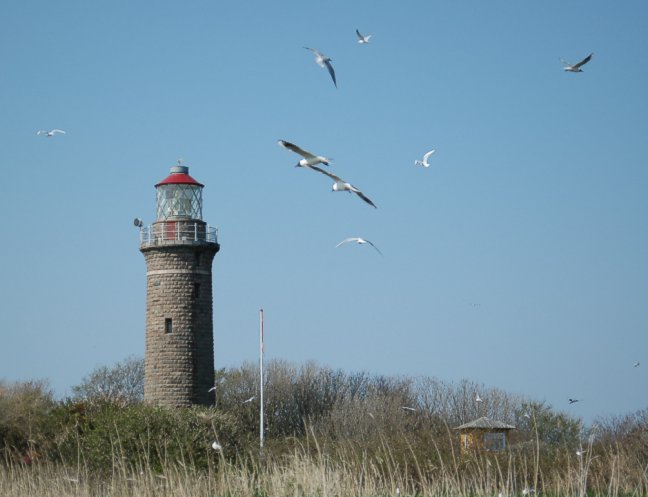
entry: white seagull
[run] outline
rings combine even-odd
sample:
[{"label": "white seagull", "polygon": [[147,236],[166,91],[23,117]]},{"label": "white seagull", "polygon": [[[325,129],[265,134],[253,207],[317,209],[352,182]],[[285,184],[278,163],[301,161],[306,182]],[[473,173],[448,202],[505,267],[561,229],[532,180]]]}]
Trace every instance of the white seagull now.
[{"label": "white seagull", "polygon": [[255,398],[255,396],[253,396],[249,398],[242,402],[242,404],[244,404],[252,402]]},{"label": "white seagull", "polygon": [[53,137],[56,133],[62,134],[66,134],[66,132],[62,130],[58,129],[53,129],[49,131],[45,130],[41,130],[37,131],[37,135],[45,135],[48,137]]},{"label": "white seagull", "polygon": [[640,362],[635,362],[634,366],[635,368],[640,366]]},{"label": "white seagull", "polygon": [[402,411],[403,410],[410,411],[416,411],[416,409],[408,406],[401,406]]},{"label": "white seagull", "polygon": [[315,62],[323,68],[326,67],[337,89],[336,77],[334,70],[331,63],[333,59],[331,59],[317,50],[309,47],[303,47],[306,49],[312,51],[315,55]]},{"label": "white seagull", "polygon": [[594,53],[590,53],[589,55],[579,62],[573,65],[567,62],[561,58],[561,62],[564,67],[564,71],[571,72],[583,72],[581,67],[590,61]]},{"label": "white seagull", "polygon": [[352,192],[359,196],[363,200],[367,203],[375,208],[377,208],[375,204],[362,192],[357,188],[339,177],[319,167],[315,166],[310,166],[311,169],[315,170],[324,174],[334,180],[335,182],[332,187],[332,191],[345,191]]},{"label": "white seagull", "polygon": [[372,246],[380,255],[383,255],[381,251],[370,241],[359,237],[349,237],[342,241],[336,245],[336,248],[346,243],[352,242],[356,242],[356,243],[361,245],[364,244],[368,244]]},{"label": "white seagull", "polygon": [[367,44],[372,36],[371,34],[365,36],[360,33],[358,29],[356,29],[356,34],[358,38],[358,43],[361,44]]},{"label": "white seagull", "polygon": [[211,446],[213,450],[217,451],[221,451],[222,450],[222,446],[216,441],[214,441]]},{"label": "white seagull", "polygon": [[303,157],[296,165],[295,167],[309,167],[320,163],[328,166],[332,159],[322,156],[317,156],[300,148],[300,147],[284,140],[278,140],[279,145],[300,155]]},{"label": "white seagull", "polygon": [[429,157],[436,152],[434,151],[436,150],[431,150],[424,154],[422,162],[421,160],[415,160],[414,164],[416,165],[414,166],[422,166],[426,168],[427,168],[431,165],[428,162]]},{"label": "white seagull", "polygon": [[476,396],[475,401],[478,403],[483,402],[483,398],[482,400],[478,393],[476,393]]}]

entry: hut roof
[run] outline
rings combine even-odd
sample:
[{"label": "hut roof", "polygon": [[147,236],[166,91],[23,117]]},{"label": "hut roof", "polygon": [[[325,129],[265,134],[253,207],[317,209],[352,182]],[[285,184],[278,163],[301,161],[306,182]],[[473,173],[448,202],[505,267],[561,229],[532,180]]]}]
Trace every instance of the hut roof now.
[{"label": "hut roof", "polygon": [[515,429],[515,426],[511,425],[498,421],[491,420],[487,417],[482,417],[475,420],[464,424],[455,428],[456,430],[469,429],[502,429],[504,430]]}]

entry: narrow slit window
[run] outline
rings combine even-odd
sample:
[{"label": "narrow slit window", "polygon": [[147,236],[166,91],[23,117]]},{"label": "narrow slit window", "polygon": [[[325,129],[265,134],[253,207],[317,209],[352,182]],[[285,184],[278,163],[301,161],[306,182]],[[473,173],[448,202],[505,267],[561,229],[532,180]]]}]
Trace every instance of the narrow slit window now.
[{"label": "narrow slit window", "polygon": [[200,297],[200,287],[201,287],[200,283],[194,283],[193,295],[194,299],[196,299]]},{"label": "narrow slit window", "polygon": [[199,251],[195,251],[194,254],[194,263],[196,266],[200,266],[201,253]]},{"label": "narrow slit window", "polygon": [[167,334],[173,333],[172,332],[172,318],[165,318],[164,332]]}]

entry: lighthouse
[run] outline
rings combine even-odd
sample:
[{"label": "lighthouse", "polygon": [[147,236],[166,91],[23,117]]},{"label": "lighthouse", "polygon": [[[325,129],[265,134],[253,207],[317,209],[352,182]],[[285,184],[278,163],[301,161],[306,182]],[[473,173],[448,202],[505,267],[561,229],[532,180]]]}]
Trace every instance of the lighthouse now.
[{"label": "lighthouse", "polygon": [[170,174],[156,185],[156,220],[150,226],[140,226],[140,250],[145,257],[147,273],[145,380],[145,402],[161,406],[178,407],[213,404],[214,360],[213,329],[212,261],[219,248],[216,228],[202,220],[202,191],[204,186],[189,175],[189,169],[180,163],[171,168]]}]

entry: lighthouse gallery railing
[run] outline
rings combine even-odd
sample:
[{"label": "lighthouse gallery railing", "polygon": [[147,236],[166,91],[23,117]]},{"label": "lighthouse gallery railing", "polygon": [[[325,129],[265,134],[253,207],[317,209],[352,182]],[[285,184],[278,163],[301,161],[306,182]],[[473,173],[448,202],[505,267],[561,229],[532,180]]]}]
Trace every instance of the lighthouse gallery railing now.
[{"label": "lighthouse gallery railing", "polygon": [[218,231],[217,227],[210,226],[202,223],[183,221],[164,221],[140,228],[140,240],[141,246],[149,246],[170,244],[217,243],[217,239]]}]

